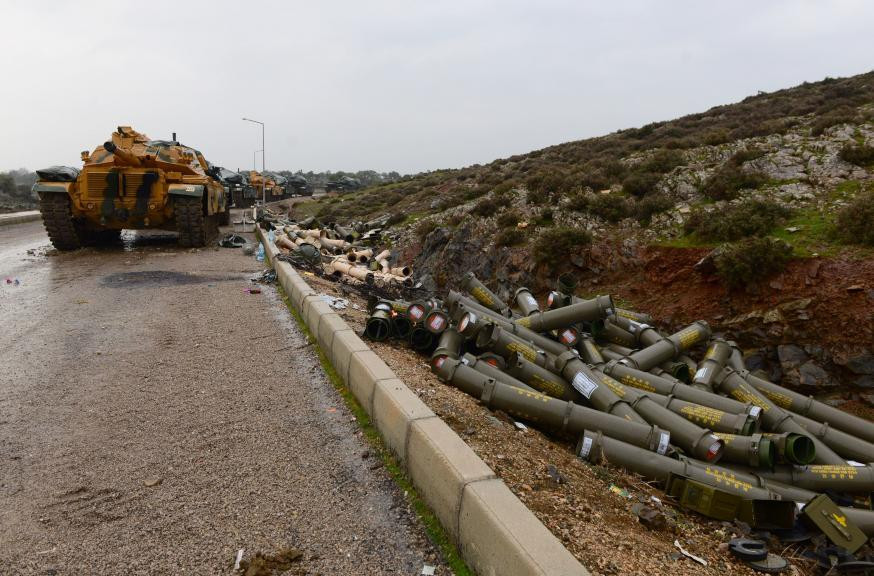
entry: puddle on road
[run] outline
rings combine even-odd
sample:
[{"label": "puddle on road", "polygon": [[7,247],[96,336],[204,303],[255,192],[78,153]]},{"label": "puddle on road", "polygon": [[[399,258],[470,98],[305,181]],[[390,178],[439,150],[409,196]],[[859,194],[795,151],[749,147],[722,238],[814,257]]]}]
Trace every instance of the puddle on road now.
[{"label": "puddle on road", "polygon": [[217,282],[238,281],[248,275],[200,275],[183,272],[158,270],[150,271],[137,271],[116,273],[104,276],[100,280],[100,285],[116,288],[123,288],[157,286],[187,285]]}]

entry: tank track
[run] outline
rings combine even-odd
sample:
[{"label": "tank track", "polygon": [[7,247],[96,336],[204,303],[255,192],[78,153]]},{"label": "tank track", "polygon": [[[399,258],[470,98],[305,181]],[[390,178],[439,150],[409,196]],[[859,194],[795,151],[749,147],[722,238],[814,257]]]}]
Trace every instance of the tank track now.
[{"label": "tank track", "polygon": [[178,243],[180,247],[203,247],[217,232],[217,216],[205,216],[202,204],[202,200],[198,198],[182,197],[174,199],[174,214],[179,235]]},{"label": "tank track", "polygon": [[174,213],[176,222],[177,230],[179,234],[178,243],[180,247],[194,247],[206,245],[206,235],[204,217],[200,198],[194,198],[182,197],[174,199]]},{"label": "tank track", "polygon": [[65,194],[51,193],[40,196],[40,209],[45,229],[51,242],[56,249],[63,251],[75,250],[81,247],[82,243],[72,216],[69,196]]}]

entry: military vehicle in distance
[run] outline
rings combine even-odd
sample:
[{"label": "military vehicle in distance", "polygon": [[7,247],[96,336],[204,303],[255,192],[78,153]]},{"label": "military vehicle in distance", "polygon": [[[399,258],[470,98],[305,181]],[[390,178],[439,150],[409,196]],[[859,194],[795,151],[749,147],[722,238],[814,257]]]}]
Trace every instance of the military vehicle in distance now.
[{"label": "military vehicle in distance", "polygon": [[267,202],[269,202],[281,199],[283,192],[282,188],[277,184],[270,172],[263,174],[254,170],[249,172],[249,184],[256,192],[256,198],[261,200],[262,194],[262,190]]},{"label": "military vehicle in distance", "polygon": [[358,179],[347,176],[342,176],[342,177],[327,182],[325,188],[327,192],[335,191],[340,192],[351,191],[356,190],[362,187],[361,183]]},{"label": "military vehicle in distance", "polygon": [[69,250],[118,238],[122,229],[175,229],[179,234],[179,245],[184,247],[203,246],[217,231],[217,226],[229,216],[228,194],[222,183],[218,167],[211,166],[199,151],[181,144],[174,139],[169,141],[153,140],[127,126],[120,126],[108,141],[91,152],[82,151],[83,169],[56,167],[37,171],[39,178],[32,191],[38,196],[44,224],[52,244],[59,250]]}]

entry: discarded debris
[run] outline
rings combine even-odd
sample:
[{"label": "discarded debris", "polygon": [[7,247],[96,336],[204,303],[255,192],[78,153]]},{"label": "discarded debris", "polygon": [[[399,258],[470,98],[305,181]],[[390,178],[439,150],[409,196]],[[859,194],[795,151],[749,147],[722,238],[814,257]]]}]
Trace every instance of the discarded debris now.
[{"label": "discarded debris", "polygon": [[396,258],[388,248],[377,252],[374,246],[379,237],[375,228],[364,231],[366,226],[345,227],[338,224],[323,226],[312,218],[299,222],[273,216],[270,224],[276,231],[276,237],[270,241],[281,251],[280,258],[298,267],[317,271],[322,275],[338,280],[342,279],[350,282],[390,289],[412,288],[415,284],[412,277],[412,270],[407,266],[395,265]]},{"label": "discarded debris", "polygon": [[145,487],[154,487],[158,486],[163,483],[163,478],[159,477],[155,477],[153,478],[145,479],[143,483]]},{"label": "discarded debris", "polygon": [[322,294],[319,299],[329,304],[328,305],[332,308],[336,310],[343,310],[347,309],[350,305],[348,299],[341,298],[335,297],[328,295]]},{"label": "discarded debris", "polygon": [[277,277],[276,273],[274,269],[266,269],[258,275],[251,280],[251,281],[266,284],[271,284],[276,282]]},{"label": "discarded debris", "polygon": [[232,570],[237,571],[240,569],[240,564],[244,553],[244,549],[242,548],[237,551],[235,558],[234,566]]},{"label": "discarded debris", "polygon": [[423,576],[432,576],[435,574],[436,566],[430,565],[425,564],[422,569],[421,573],[419,573]]},{"label": "discarded debris", "polygon": [[704,559],[698,556],[692,554],[686,550],[682,547],[678,540],[674,540],[674,545],[680,552],[684,556],[698,563],[703,566],[708,566],[708,562]]},{"label": "discarded debris", "polygon": [[235,234],[228,234],[218,241],[218,245],[221,247],[230,248],[238,248],[243,247],[246,243],[246,239],[242,237]]}]

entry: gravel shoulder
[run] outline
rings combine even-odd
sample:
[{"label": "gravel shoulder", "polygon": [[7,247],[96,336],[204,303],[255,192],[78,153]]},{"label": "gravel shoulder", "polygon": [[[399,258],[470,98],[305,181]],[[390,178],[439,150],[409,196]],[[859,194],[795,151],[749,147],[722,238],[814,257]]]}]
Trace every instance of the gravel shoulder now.
[{"label": "gravel shoulder", "polygon": [[39,222],[5,227],[0,234],[19,240],[0,249],[0,275],[20,278],[20,285],[0,285],[0,539],[5,574],[230,574],[237,549],[245,549],[245,557],[295,548],[304,553],[288,574],[419,574],[424,563],[438,565],[437,574],[450,574],[399,490],[369,449],[366,441],[272,286],[255,295],[245,291],[262,265],[236,249],[178,250],[172,237],[153,235],[115,247],[58,254],[49,248]]}]

